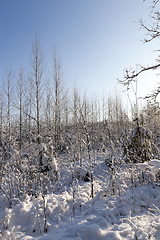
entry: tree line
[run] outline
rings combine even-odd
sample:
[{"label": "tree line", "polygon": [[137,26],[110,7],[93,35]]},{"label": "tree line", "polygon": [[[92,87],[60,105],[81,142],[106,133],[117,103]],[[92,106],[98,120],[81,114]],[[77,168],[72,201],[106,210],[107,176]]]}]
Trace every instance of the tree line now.
[{"label": "tree line", "polygon": [[[46,186],[50,186],[52,192],[55,185],[50,183],[57,181],[59,177],[59,170],[63,164],[63,156],[66,155],[72,171],[78,163],[80,168],[86,171],[82,177],[78,172],[79,177],[91,182],[91,196],[94,197],[94,167],[99,156],[103,156],[104,160],[109,168],[114,169],[115,165],[124,164],[127,162],[143,162],[154,157],[158,157],[158,148],[160,139],[159,110],[158,103],[151,98],[143,108],[138,111],[138,99],[135,100],[136,108],[132,108],[131,114],[124,104],[121,97],[116,94],[113,96],[102,95],[100,99],[98,97],[90,98],[86,93],[82,94],[75,86],[72,90],[67,88],[65,82],[63,75],[62,63],[57,49],[55,48],[53,52],[53,68],[49,78],[46,80],[46,70],[44,62],[44,55],[41,47],[40,38],[36,35],[32,45],[30,56],[30,72],[26,74],[24,68],[20,68],[19,73],[15,75],[11,68],[6,72],[3,85],[0,96],[0,142],[1,152],[0,189],[5,193],[10,203],[14,195],[19,195],[23,192],[30,194],[34,192],[34,194],[42,188],[44,192]],[[124,80],[119,80],[119,82],[128,88],[133,80],[138,76],[133,73],[131,77],[126,69]]]}]

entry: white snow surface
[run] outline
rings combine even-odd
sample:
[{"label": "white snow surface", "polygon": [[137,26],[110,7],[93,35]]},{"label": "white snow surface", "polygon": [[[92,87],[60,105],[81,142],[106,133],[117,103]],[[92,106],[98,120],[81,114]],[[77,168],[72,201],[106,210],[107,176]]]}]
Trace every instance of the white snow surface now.
[{"label": "white snow surface", "polygon": [[153,159],[149,162],[139,163],[137,165],[138,169],[142,170],[143,171],[147,171],[145,170],[149,169],[153,177],[155,178],[157,173],[160,171],[160,161],[157,159]]},{"label": "white snow surface", "polygon": [[[24,196],[20,199],[14,199],[12,208],[9,207],[6,197],[1,191],[0,194],[0,239],[7,240],[12,240],[16,239],[25,240],[31,239],[44,240],[99,240],[121,240],[125,239],[132,240],[149,240],[160,239],[160,213],[158,209],[160,209],[160,187],[153,183],[147,185],[144,181],[136,187],[130,186],[126,186],[124,182],[120,182],[121,188],[120,194],[116,195],[112,195],[108,194],[108,183],[109,179],[104,180],[100,180],[99,175],[102,175],[103,170],[107,168],[103,160],[97,168],[97,178],[94,179],[94,186],[95,196],[92,200],[90,197],[90,182],[77,181],[75,187],[75,200],[74,202],[75,216],[73,212],[73,189],[70,180],[66,182],[66,177],[69,173],[69,169],[61,173],[61,180],[64,185],[61,190],[45,196],[45,203],[47,214],[47,225],[48,229],[47,233],[43,233],[44,225],[44,202],[41,194],[36,198],[33,196]],[[123,172],[123,177],[127,173]],[[155,166],[152,161],[152,167]]]}]

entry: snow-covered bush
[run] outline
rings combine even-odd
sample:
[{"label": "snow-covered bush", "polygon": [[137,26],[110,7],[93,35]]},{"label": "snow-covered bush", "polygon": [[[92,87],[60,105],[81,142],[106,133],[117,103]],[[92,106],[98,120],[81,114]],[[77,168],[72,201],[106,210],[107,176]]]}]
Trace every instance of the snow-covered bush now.
[{"label": "snow-covered bush", "polygon": [[135,163],[138,162],[142,162],[148,161],[155,156],[158,152],[158,150],[154,144],[152,140],[152,135],[151,131],[145,128],[140,122],[138,118],[137,118],[133,121],[136,123],[136,127],[132,130],[128,138],[129,139],[126,139],[124,151],[124,155],[126,155],[126,158]]},{"label": "snow-covered bush", "polygon": [[37,140],[37,144],[35,145],[35,149],[37,152],[37,163],[39,164],[39,168],[41,173],[52,171],[52,174],[56,173],[55,174],[57,175],[57,164],[55,158],[53,156],[53,149],[52,142],[51,138],[48,139],[48,143],[46,144],[45,145],[42,141],[42,137],[40,136],[38,136]]},{"label": "snow-covered bush", "polygon": [[155,180],[156,180],[160,181],[160,160],[156,159],[152,159],[151,161],[142,163],[138,163],[137,165],[138,169],[142,170],[144,172],[147,170],[149,170],[152,175],[154,179]]}]

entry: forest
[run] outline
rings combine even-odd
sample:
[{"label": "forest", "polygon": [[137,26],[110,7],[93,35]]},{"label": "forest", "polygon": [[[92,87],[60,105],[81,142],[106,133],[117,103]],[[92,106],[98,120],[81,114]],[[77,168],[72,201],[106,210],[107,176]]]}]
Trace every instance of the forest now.
[{"label": "forest", "polygon": [[[39,36],[35,35],[30,55],[30,72],[26,73],[22,66],[17,74],[10,68],[6,71],[0,93],[0,235],[0,239],[10,240],[15,239],[117,239],[160,239],[160,196],[159,192],[160,180],[160,162],[159,158],[160,138],[160,112],[158,99],[159,87],[151,94],[146,97],[146,103],[141,108],[135,91],[135,103],[131,103],[128,111],[119,94],[103,95],[100,100],[97,96],[92,98],[86,93],[82,94],[76,86],[72,89],[68,89],[65,81],[61,59],[57,49],[53,49],[53,66],[52,73],[48,75],[44,60],[44,56]],[[147,34],[143,40],[147,43],[160,36],[160,13],[157,9],[158,1],[153,1],[151,10],[153,25],[146,26],[141,19],[140,24]],[[146,66],[138,65],[138,70],[124,69],[124,79],[118,81],[127,91],[132,83],[136,84],[137,78],[140,74],[146,71],[159,70],[159,57],[152,66]]]}]

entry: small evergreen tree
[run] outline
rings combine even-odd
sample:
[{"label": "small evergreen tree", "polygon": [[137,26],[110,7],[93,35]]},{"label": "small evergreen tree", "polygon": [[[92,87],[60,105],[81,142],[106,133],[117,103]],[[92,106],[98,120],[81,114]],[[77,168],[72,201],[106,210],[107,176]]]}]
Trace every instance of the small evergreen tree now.
[{"label": "small evergreen tree", "polygon": [[126,145],[127,145],[128,152],[129,156],[129,159],[135,163],[138,162],[142,162],[149,161],[154,155],[158,153],[158,150],[152,141],[152,132],[144,127],[144,122],[143,115],[141,115],[141,119],[140,119],[137,117],[133,120],[136,126],[135,127],[131,132],[129,137],[127,141],[128,141]]}]

